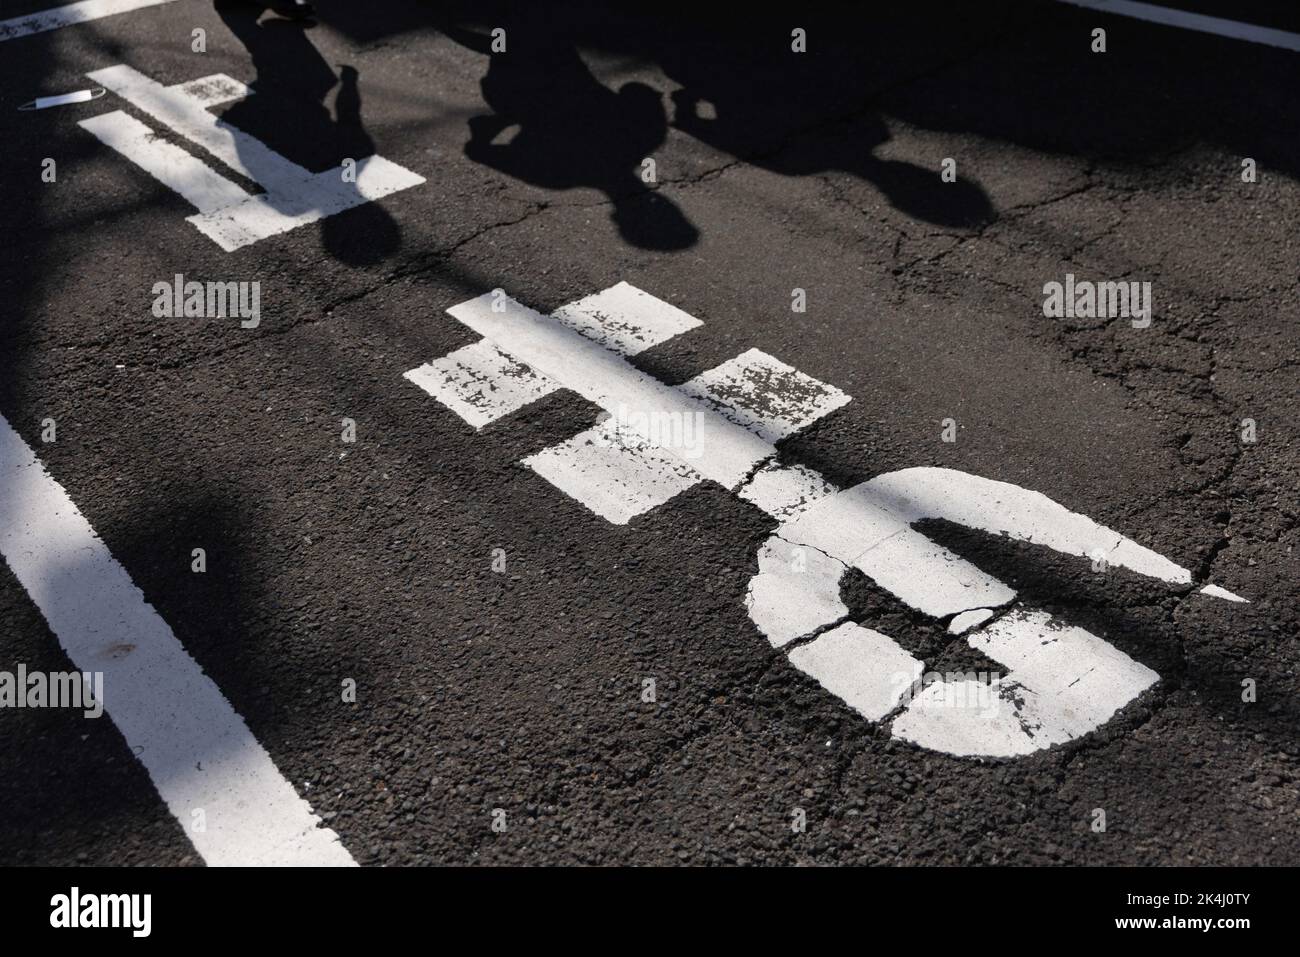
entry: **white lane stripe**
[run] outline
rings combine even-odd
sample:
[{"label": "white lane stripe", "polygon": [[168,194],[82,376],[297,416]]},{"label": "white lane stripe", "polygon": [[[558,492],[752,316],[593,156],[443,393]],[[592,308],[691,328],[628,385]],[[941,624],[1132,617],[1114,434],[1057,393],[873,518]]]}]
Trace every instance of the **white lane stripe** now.
[{"label": "white lane stripe", "polygon": [[186,219],[228,252],[425,182],[424,178],[378,155],[356,160],[354,183],[344,179],[341,167],[315,174],[279,154],[258,139],[225,123],[206,108],[240,91],[228,86],[220,74],[193,82],[166,87],[124,64],[87,73],[90,77],[212,155],[225,166],[257,182],[266,192],[258,195],[241,194],[240,199],[220,209],[204,209]]},{"label": "white lane stripe", "polygon": [[376,154],[357,161],[355,183],[344,181],[338,168],[312,175],[306,181],[282,190],[280,186],[225,209],[190,216],[186,219],[228,252],[424,183],[424,178]]},{"label": "white lane stripe", "polygon": [[524,459],[523,463],[556,487],[613,524],[626,524],[633,518],[663,504],[701,481],[702,477],[680,459],[659,448],[645,443],[608,420],[564,442]]},{"label": "white lane stripe", "polygon": [[[353,859],[278,770],[236,712],[175,637],[60,486],[4,418],[0,416],[0,553],[35,603],[77,670],[104,672],[104,708],[148,772],[162,799],[208,865],[355,865]],[[204,812],[206,829],[193,829],[193,811]]]},{"label": "white lane stripe", "polygon": [[691,379],[680,387],[683,393],[714,405],[725,417],[754,432],[766,441],[775,443],[795,433],[850,401],[850,397],[838,389],[813,378],[759,350],[751,348],[740,355]]},{"label": "white lane stripe", "polygon": [[169,88],[178,92],[206,108],[221,105],[251,96],[255,92],[245,84],[224,74],[218,73],[177,84]]},{"label": "white lane stripe", "polygon": [[1300,52],[1300,35],[1276,29],[1130,0],[1057,0],[1067,4],[1100,12],[1124,16],[1145,21],[1293,51]]},{"label": "white lane stripe", "polygon": [[109,16],[173,2],[175,0],[80,0],[82,1],[14,18],[0,21],[0,42],[87,22]]},{"label": "white lane stripe", "polygon": [[507,354],[601,407],[653,444],[655,436],[651,431],[656,423],[698,421],[698,442],[693,449],[664,446],[664,450],[682,459],[684,464],[728,489],[735,489],[757,464],[777,453],[774,446],[705,405],[633,367],[623,358],[551,317],[544,316],[507,297],[500,312],[492,307],[499,297],[489,293],[449,308],[447,313],[489,340]]},{"label": "white lane stripe", "polygon": [[485,339],[404,373],[403,377],[421,388],[477,430],[559,389],[557,384],[506,355]]},{"label": "white lane stripe", "polygon": [[561,307],[552,314],[554,318],[608,348],[627,356],[632,356],[700,325],[701,321],[674,306],[622,280],[614,286]]},{"label": "white lane stripe", "polygon": [[250,195],[233,182],[218,174],[205,164],[184,150],[160,138],[144,124],[120,110],[83,120],[78,124],[104,143],[131,161],[201,211],[215,210],[246,200]]},{"label": "white lane stripe", "polygon": [[204,103],[189,95],[182,87],[166,87],[126,65],[118,65],[87,73],[88,77],[126,100],[182,136],[201,147],[229,168],[255,181],[268,191],[286,199],[299,197],[314,174],[274,151],[256,138],[225,123],[206,109]]}]

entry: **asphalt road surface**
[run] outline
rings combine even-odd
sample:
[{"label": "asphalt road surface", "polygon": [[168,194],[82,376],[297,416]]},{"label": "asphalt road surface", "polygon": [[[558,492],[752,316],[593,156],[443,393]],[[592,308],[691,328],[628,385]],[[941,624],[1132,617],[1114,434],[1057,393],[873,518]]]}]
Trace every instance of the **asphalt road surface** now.
[{"label": "asphalt road surface", "polygon": [[[204,864],[302,845],[306,860],[361,864],[1300,864],[1300,551],[1300,50],[1050,2],[810,4],[766,14],[747,6],[566,4],[531,13],[494,4],[318,2],[318,20],[299,24],[242,5],[176,0],[45,30],[0,27],[0,414],[8,425],[0,508],[0,672],[106,671],[103,718],[68,708],[0,708],[0,864]],[[845,618],[931,672],[1011,676],[999,705],[1023,730],[1019,756],[970,755],[916,743],[854,696],[867,673],[818,680],[808,659],[777,644],[746,600],[779,518],[710,475],[616,522],[523,461],[599,423],[593,373],[562,349],[486,385],[479,410],[540,371],[553,383],[476,425],[406,375],[483,337],[446,310],[497,290],[543,315],[623,282],[684,326],[638,350],[586,350],[620,375],[677,386],[755,349],[848,397],[774,438],[782,466],[804,466],[841,491],[904,468],[950,469],[1036,492],[1187,571],[1180,581],[930,515],[914,523],[948,557],[842,577]],[[955,555],[1016,591],[989,628],[1032,609],[1089,635],[1117,658],[1078,669],[1087,692],[1019,686],[1022,673],[905,595]],[[1078,280],[1150,283],[1151,319],[1044,315],[1045,284]],[[183,281],[257,283],[258,318],[164,315],[154,288]],[[1194,10],[1300,35],[1300,15],[1266,4],[1177,3]],[[1098,721],[1054,738],[1025,714],[1057,692]],[[99,99],[20,111],[38,98],[101,87]],[[39,13],[49,0],[2,0],[0,20]],[[796,403],[788,381],[763,401]],[[249,836],[248,820],[288,830]],[[1153,673],[1132,695],[1114,689]]]}]

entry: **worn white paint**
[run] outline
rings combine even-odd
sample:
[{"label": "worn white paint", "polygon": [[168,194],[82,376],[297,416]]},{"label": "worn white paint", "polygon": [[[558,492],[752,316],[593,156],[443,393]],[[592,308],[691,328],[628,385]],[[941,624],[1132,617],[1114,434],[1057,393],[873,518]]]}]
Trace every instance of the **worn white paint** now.
[{"label": "worn white paint", "polygon": [[221,105],[243,99],[254,93],[247,85],[224,74],[217,73],[178,84],[168,88],[180,93],[205,108]]},{"label": "worn white paint", "polygon": [[674,306],[625,282],[620,282],[614,286],[561,307],[552,314],[555,319],[606,347],[623,355],[632,356],[702,324],[699,320]]},{"label": "worn white paint", "polygon": [[356,161],[355,182],[345,182],[337,168],[312,175],[305,183],[295,184],[291,192],[282,193],[273,188],[225,209],[186,217],[189,221],[224,250],[229,252],[351,209],[423,183],[424,178],[380,156],[372,156]]},{"label": "worn white paint", "polygon": [[1208,596],[1220,598],[1235,603],[1249,603],[1248,600],[1240,596],[1217,585],[1210,584],[1200,589],[1201,593]]},{"label": "worn white paint", "polygon": [[990,609],[973,609],[954,616],[949,625],[948,632],[955,635],[962,634],[992,617],[996,613]]},{"label": "worn white paint", "polygon": [[910,527],[923,519],[938,518],[1082,557],[1102,552],[1109,564],[1176,584],[1191,582],[1190,571],[1034,491],[949,469],[915,468],[888,473],[816,502],[784,527],[782,537],[816,547],[857,568],[914,608],[939,618],[976,608],[995,608],[1011,602],[1014,590]]},{"label": "worn white paint", "polygon": [[838,490],[819,473],[801,465],[782,466],[770,461],[755,472],[752,478],[741,487],[738,494],[744,500],[750,502],[779,521],[791,519],[804,511],[817,501]]},{"label": "worn white paint", "polygon": [[115,111],[79,122],[82,128],[125,157],[201,211],[221,209],[243,200],[249,195],[241,188],[181,148],[160,138],[146,125],[122,111]]},{"label": "worn white paint", "polygon": [[[220,73],[173,86],[164,86],[127,65],[116,65],[87,75],[176,133],[205,150],[226,167],[259,184],[266,192],[253,195],[232,181],[220,188],[227,201],[218,207],[201,207],[188,221],[228,252],[423,183],[424,178],[378,155],[356,161],[355,181],[345,181],[341,166],[316,174],[290,161],[254,137],[230,125],[208,111],[210,107],[249,93],[248,89]],[[80,123],[116,149],[122,142],[133,147],[122,154],[135,161],[145,160],[147,171],[169,186],[177,179],[176,148],[147,150],[138,135],[117,134],[104,138],[114,125],[97,118]],[[180,181],[194,180],[199,174],[186,170]],[[210,169],[207,179],[226,179]],[[205,188],[203,195],[214,196],[215,188]],[[191,164],[205,165],[191,156]]]},{"label": "worn white paint", "polygon": [[490,343],[481,340],[405,373],[404,377],[426,391],[476,429],[480,429],[559,388],[557,384],[511,358]]},{"label": "worn white paint", "polygon": [[[353,859],[278,770],[237,713],[182,646],[68,496],[6,420],[0,417],[0,553],[39,610],[77,670],[103,673],[104,708],[147,771],[158,792],[201,856],[210,865],[353,865]],[[191,827],[194,810],[203,809],[207,829],[198,832]]]},{"label": "worn white paint", "polygon": [[[477,428],[534,400],[562,383],[598,403],[613,420],[525,460],[525,464],[597,514],[621,525],[707,478],[741,491],[752,501],[786,515],[812,499],[823,482],[809,469],[776,469],[774,444],[850,401],[848,396],[754,349],[677,387],[665,386],[622,359],[661,342],[699,323],[672,306],[623,282],[544,317],[495,291],[449,309],[449,313],[486,338],[482,341],[406,373],[407,377]],[[691,442],[664,443],[659,431],[676,426]],[[762,481],[754,486],[750,473],[763,462]]]},{"label": "worn white paint", "polygon": [[769,443],[775,443],[792,435],[850,401],[850,397],[832,386],[827,385],[756,349],[750,350],[698,376],[679,387],[684,394],[700,399],[716,408],[725,418],[753,432]]},{"label": "worn white paint", "polygon": [[943,681],[928,686],[892,723],[893,736],[936,750],[963,756],[1014,757],[1068,741],[1094,730],[1158,680],[1159,675],[1088,631],[1056,622],[1046,613],[1015,610],[966,638],[971,646],[1009,670],[992,683],[991,694],[980,696],[977,688],[956,688]]},{"label": "worn white paint", "polygon": [[[785,589],[793,606],[815,607],[803,600],[805,593],[826,593],[852,565],[910,606],[936,617],[954,616],[948,628],[1011,671],[994,686],[1005,693],[977,712],[952,702],[972,697],[942,683],[928,686],[891,724],[894,735],[933,749],[961,755],[1014,756],[1057,744],[1095,729],[1158,679],[1155,673],[1083,629],[1065,627],[1043,614],[1014,609],[981,630],[969,631],[1015,600],[1015,591],[916,531],[911,525],[935,517],[1082,558],[1101,552],[1110,564],[1173,584],[1189,583],[1191,573],[1154,552],[1031,490],[949,469],[917,468],[888,473],[820,500],[781,526],[765,546],[787,552],[799,545],[829,557],[814,570],[827,578],[818,584],[789,585],[787,571],[761,563],[749,591],[751,616],[763,631],[776,627],[779,640],[795,638],[772,607],[755,605],[753,597]],[[805,614],[799,622],[806,636],[842,618],[840,607],[822,602],[819,621]],[[838,680],[825,673],[839,658],[823,664],[818,679],[831,688],[855,681],[850,675]]]},{"label": "worn white paint", "polygon": [[[775,455],[776,447],[702,403],[638,370],[622,357],[552,317],[544,316],[512,300],[491,293],[449,308],[448,313],[515,359],[592,402],[653,442],[653,435],[642,426],[642,422],[698,419],[702,443],[702,455],[683,448],[664,447],[664,451],[678,457],[705,477],[733,490],[757,464]],[[493,308],[494,301],[501,304],[499,310]]]},{"label": "worn white paint", "polygon": [[820,635],[812,641],[795,647],[789,652],[789,659],[798,669],[813,678],[869,721],[880,721],[892,711],[924,670],[924,665],[885,635],[849,621]]},{"label": "worn white paint", "polygon": [[846,569],[843,563],[813,548],[789,542],[774,534],[760,548],[757,555],[758,573],[751,578],[745,599],[750,617],[774,647],[781,647],[795,640],[809,636],[825,626],[845,618],[849,610],[840,599],[840,581]]},{"label": "worn white paint", "polygon": [[174,0],[82,0],[78,2],[44,10],[0,21],[0,42],[15,39],[92,21],[110,16],[174,2]]},{"label": "worn white paint", "polygon": [[[1158,675],[1093,634],[1015,605],[1016,591],[928,538],[913,527],[926,519],[940,519],[1084,559],[1104,558],[1108,565],[1179,586],[1193,581],[1189,570],[1035,491],[945,468],[903,468],[841,491],[812,469],[778,463],[776,444],[848,402],[849,396],[755,349],[673,388],[639,371],[624,359],[692,327],[690,316],[624,283],[543,316],[496,291],[453,307],[448,312],[482,337],[474,355],[502,356],[467,372],[456,364],[464,349],[406,375],[476,427],[486,403],[492,420],[535,399],[502,381],[503,370],[524,367],[538,380],[537,393],[568,387],[616,417],[576,436],[527,458],[525,464],[592,511],[614,524],[624,524],[707,478],[777,518],[780,527],[761,547],[745,600],[752,621],[793,664],[870,720],[890,720],[893,735],[949,754],[1019,756],[1093,731],[1157,680]],[[923,665],[882,633],[851,622],[840,596],[840,580],[852,566],[919,612],[949,621],[948,630],[1008,669],[983,683],[959,677],[913,688]],[[649,431],[636,432],[639,416],[700,417],[699,442],[689,447],[655,444]],[[487,402],[480,378],[494,379],[505,394]],[[1241,600],[1216,586],[1206,585],[1205,594]],[[474,398],[467,409],[464,396],[472,381]]]},{"label": "worn white paint", "polygon": [[593,427],[564,442],[524,459],[524,464],[553,485],[607,521],[620,525],[663,504],[701,481],[702,477],[682,459],[662,448],[650,445],[633,433],[616,433],[609,421]]}]

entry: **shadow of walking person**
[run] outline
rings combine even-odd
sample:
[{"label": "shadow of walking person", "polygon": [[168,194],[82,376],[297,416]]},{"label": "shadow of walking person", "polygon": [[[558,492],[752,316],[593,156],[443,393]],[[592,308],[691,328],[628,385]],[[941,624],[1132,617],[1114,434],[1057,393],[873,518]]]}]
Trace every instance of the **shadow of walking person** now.
[{"label": "shadow of walking person", "polygon": [[[343,66],[338,77],[310,41],[305,22],[275,18],[259,21],[263,10],[259,4],[220,4],[216,5],[219,16],[249,52],[257,76],[249,86],[256,93],[225,110],[221,120],[267,145],[290,161],[315,174],[338,167],[347,159],[359,162],[375,153],[375,145],[362,123],[358,72],[353,67]],[[320,221],[322,245],[333,258],[352,266],[378,263],[401,247],[400,228],[379,202],[364,202],[334,216],[327,212]],[[332,117],[325,100],[337,84],[339,88]]]},{"label": "shadow of walking person", "polygon": [[[325,218],[321,223],[322,241],[325,248],[334,258],[351,265],[365,265],[377,263],[398,250],[401,244],[400,231],[395,221],[380,203],[370,202],[335,216]],[[355,68],[345,65],[340,68],[340,88],[335,102],[337,144],[344,157],[358,160],[375,154],[375,145],[361,121],[361,100],[358,84],[359,74]]]},{"label": "shadow of walking person", "polygon": [[[782,175],[803,176],[836,171],[849,173],[873,184],[894,208],[913,218],[944,227],[973,227],[993,220],[996,213],[983,188],[963,176],[954,182],[943,182],[937,165],[933,170],[902,160],[881,158],[873,152],[891,139],[887,126],[878,114],[863,110],[822,130],[817,118],[827,115],[832,98],[851,103],[855,91],[867,89],[867,78],[859,65],[869,57],[862,49],[841,50],[838,55],[808,56],[771,53],[769,37],[760,35],[745,42],[736,39],[686,49],[670,38],[660,44],[657,59],[666,75],[683,87],[673,92],[673,126],[713,148]],[[790,118],[802,118],[811,129],[795,138],[790,136]]]},{"label": "shadow of walking person", "polygon": [[488,71],[481,82],[484,101],[494,112],[469,119],[470,138],[463,151],[468,158],[517,179],[545,189],[560,190],[587,187],[601,191],[613,205],[612,219],[624,239],[639,248],[666,251],[686,249],[696,243],[699,234],[680,209],[660,192],[646,187],[639,175],[643,161],[665,142],[669,126],[661,95],[646,84],[630,81],[616,92],[602,85],[586,66],[574,45],[542,15],[536,21],[509,31],[507,52],[491,52],[491,38],[467,29],[443,25],[443,31],[457,43],[490,56]]}]

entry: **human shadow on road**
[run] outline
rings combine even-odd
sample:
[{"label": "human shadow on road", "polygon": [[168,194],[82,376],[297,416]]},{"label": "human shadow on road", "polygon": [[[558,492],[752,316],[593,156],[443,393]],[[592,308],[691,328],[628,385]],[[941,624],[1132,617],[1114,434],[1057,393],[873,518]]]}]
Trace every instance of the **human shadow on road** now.
[{"label": "human shadow on road", "polygon": [[[362,121],[358,70],[342,65],[338,77],[310,40],[307,23],[276,18],[259,19],[262,12],[256,5],[219,5],[216,11],[248,51],[257,74],[250,87],[256,92],[224,112],[222,120],[277,150],[287,158],[316,173],[338,166],[344,159],[361,160],[375,154],[375,146]],[[402,246],[400,228],[381,203],[365,202],[342,213],[325,216],[320,222],[322,245],[331,256],[348,265],[372,265],[388,257]],[[333,117],[326,105],[326,97],[339,84]]]},{"label": "human shadow on road", "polygon": [[873,185],[894,208],[912,218],[943,227],[974,227],[994,219],[994,209],[982,186],[965,174],[948,183],[941,179],[938,156],[933,167],[877,156],[875,151],[888,143],[892,135],[877,108],[859,105],[840,113],[832,103],[849,91],[869,91],[872,79],[859,54],[819,35],[824,52],[816,56],[793,52],[787,42],[789,33],[775,28],[742,36],[730,30],[686,45],[672,35],[665,35],[652,55],[667,77],[681,86],[670,95],[674,105],[673,126],[712,148],[783,176],[803,177],[842,171]]},{"label": "human shadow on road", "polygon": [[666,139],[669,123],[660,93],[642,82],[628,82],[615,91],[599,82],[584,62],[562,22],[548,15],[530,17],[507,31],[508,52],[492,53],[492,36],[444,23],[443,30],[456,42],[491,57],[481,85],[484,101],[493,111],[469,119],[470,138],[463,151],[468,158],[532,185],[553,190],[592,188],[601,191],[613,206],[611,217],[625,240],[638,248],[668,251],[694,246],[699,233],[676,204],[641,180],[642,165]]},{"label": "human shadow on road", "polygon": [[[626,14],[614,9],[548,8],[544,16],[516,17],[501,13],[506,48],[493,51],[491,35],[463,24],[486,22],[481,8],[455,10],[455,4],[432,18],[438,29],[457,43],[490,57],[480,89],[491,113],[472,118],[465,156],[538,187],[557,190],[585,186],[601,189],[615,204],[614,216],[625,239],[640,248],[675,249],[693,244],[697,234],[662,191],[647,191],[637,175],[642,161],[664,144],[672,127],[723,153],[787,177],[846,171],[875,186],[891,205],[912,218],[945,227],[975,227],[996,216],[986,192],[967,174],[943,183],[937,157],[933,168],[875,154],[891,137],[877,110],[861,106],[862,91],[870,88],[878,72],[858,40],[834,37],[830,29],[814,31],[822,50],[816,56],[792,52],[788,28],[757,16],[730,18],[697,11],[677,23],[652,13]],[[629,81],[615,92],[595,77],[578,52],[578,45],[657,67],[673,83],[671,123],[660,92],[642,81]],[[837,106],[844,101],[855,103],[846,116]]]}]

